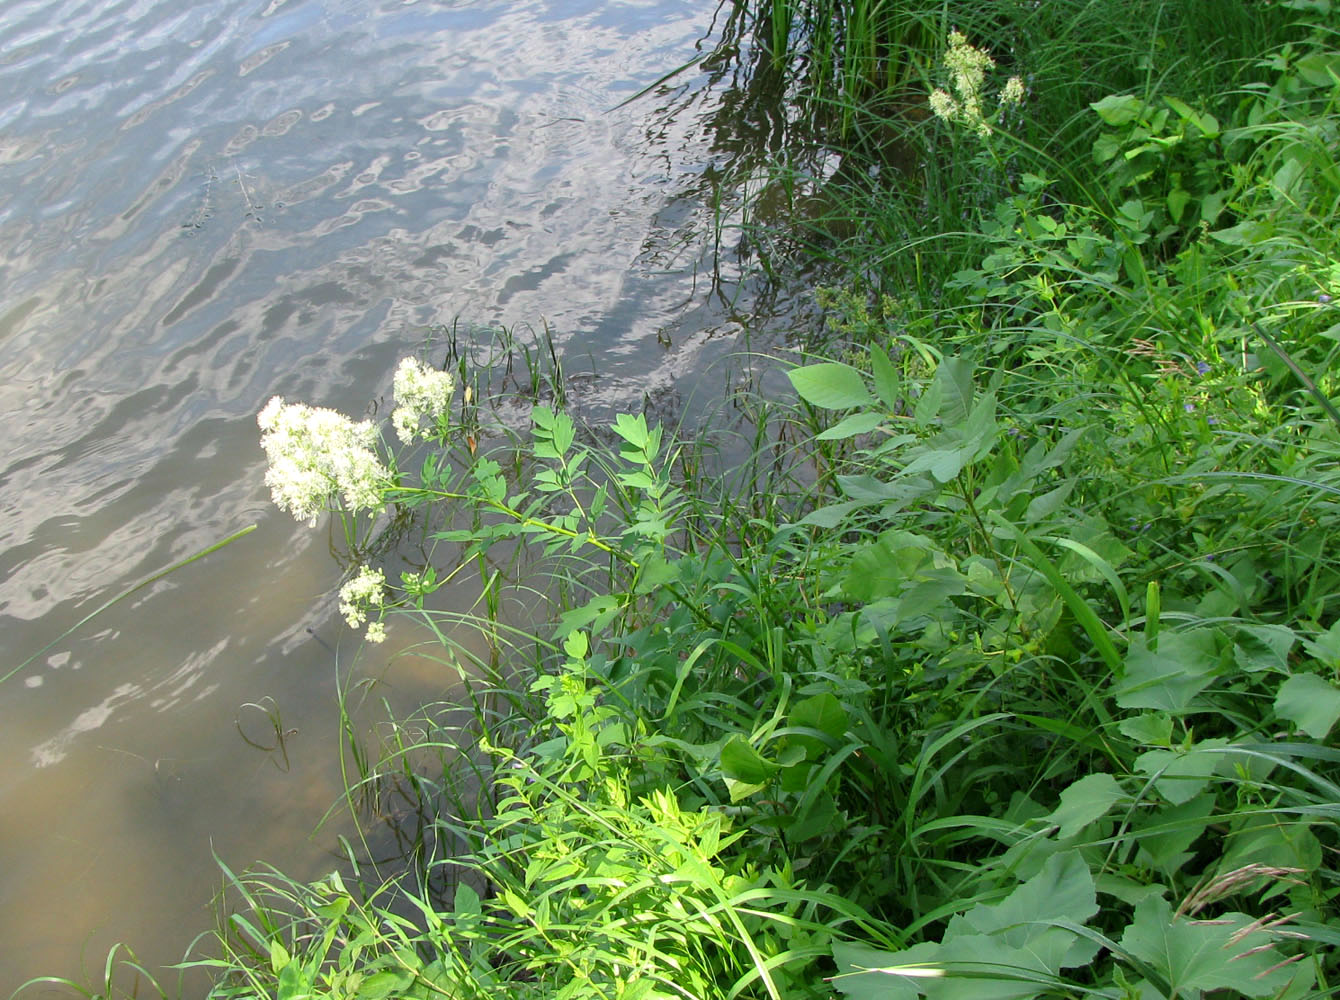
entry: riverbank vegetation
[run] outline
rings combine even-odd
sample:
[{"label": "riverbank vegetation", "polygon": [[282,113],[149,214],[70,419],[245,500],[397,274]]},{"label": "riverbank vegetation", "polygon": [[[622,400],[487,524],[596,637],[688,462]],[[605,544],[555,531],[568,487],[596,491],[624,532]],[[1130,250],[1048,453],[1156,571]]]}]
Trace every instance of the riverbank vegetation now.
[{"label": "riverbank vegetation", "polygon": [[[389,882],[369,868],[303,885],[269,872],[233,877],[210,960],[215,998],[548,997],[1158,998],[1326,996],[1337,985],[1340,657],[1340,414],[1332,403],[1340,341],[1340,45],[1329,0],[954,4],[738,1],[734,24],[784,65],[836,171],[805,173],[815,157],[780,153],[775,174],[800,205],[784,246],[831,262],[835,279],[821,296],[830,321],[790,373],[791,403],[743,394],[727,403],[749,420],[687,441],[633,413],[605,427],[578,427],[536,376],[528,429],[511,433],[487,373],[450,351],[455,396],[422,365],[396,416],[397,451],[359,425],[274,402],[265,415],[276,495],[308,517],[314,490],[334,498],[353,560],[345,612],[372,639],[415,623],[425,640],[408,651],[463,679],[462,698],[400,721],[376,754],[350,741],[350,802],[400,802],[413,862]],[[384,574],[386,526],[432,542],[432,560],[395,580]],[[442,580],[474,575],[482,597],[465,615],[434,605]],[[505,610],[520,603],[546,623],[522,632]]]}]

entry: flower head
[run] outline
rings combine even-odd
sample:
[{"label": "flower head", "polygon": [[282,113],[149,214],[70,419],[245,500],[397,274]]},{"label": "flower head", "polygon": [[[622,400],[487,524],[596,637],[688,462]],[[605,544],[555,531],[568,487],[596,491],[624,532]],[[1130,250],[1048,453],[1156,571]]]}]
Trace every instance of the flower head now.
[{"label": "flower head", "polygon": [[[988,71],[997,65],[987,52],[970,44],[963,34],[955,30],[949,33],[949,46],[942,59],[943,67],[949,71],[951,92],[938,87],[931,93],[929,101],[932,112],[944,122],[964,124],[984,138],[991,134],[991,126],[983,109],[983,88]],[[1016,76],[1010,78],[998,94],[998,104],[1001,109],[1021,103],[1026,95],[1022,78]]]},{"label": "flower head", "polygon": [[369,420],[357,423],[333,410],[299,404],[286,404],[281,397],[273,397],[258,415],[262,447],[269,463],[265,479],[277,507],[313,524],[321,513],[329,509],[342,509],[351,513],[381,507],[381,489],[391,476],[374,451],[378,430]]},{"label": "flower head", "polygon": [[398,439],[408,445],[420,435],[420,422],[423,417],[435,421],[449,410],[455,384],[450,373],[432,368],[415,358],[407,357],[400,362],[393,379],[393,391],[397,405],[391,417]]},{"label": "flower head", "polygon": [[1025,95],[1025,88],[1022,78],[1016,75],[1009,78],[999,94],[998,101],[1002,106],[1019,104],[1023,102]]},{"label": "flower head", "polygon": [[[383,572],[364,565],[359,567],[358,573],[342,586],[339,593],[339,610],[351,628],[358,628],[366,621],[371,611],[380,612],[385,602],[385,578]],[[385,625],[379,620],[368,625],[366,637],[370,642],[380,642],[385,636]]]}]

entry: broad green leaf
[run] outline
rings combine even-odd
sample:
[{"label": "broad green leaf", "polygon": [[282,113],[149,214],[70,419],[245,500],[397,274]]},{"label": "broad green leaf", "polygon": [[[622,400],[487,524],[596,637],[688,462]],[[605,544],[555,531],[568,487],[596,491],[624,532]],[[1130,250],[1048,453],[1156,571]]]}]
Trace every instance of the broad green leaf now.
[{"label": "broad green leaf", "polygon": [[[1226,873],[1254,864],[1277,867],[1294,867],[1309,872],[1317,870],[1323,862],[1322,848],[1318,838],[1310,831],[1308,822],[1288,822],[1277,816],[1265,815],[1244,815],[1234,820],[1225,841],[1226,849],[1218,870]],[[1289,880],[1279,879],[1271,892],[1262,893],[1261,899],[1287,891],[1291,888]]]},{"label": "broad green leaf", "polygon": [[1125,125],[1136,119],[1144,108],[1143,100],[1133,95],[1110,95],[1096,102],[1092,102],[1090,106],[1107,124],[1115,126]]},{"label": "broad green leaf", "polygon": [[1128,797],[1112,774],[1096,773],[1087,776],[1073,783],[1061,793],[1059,805],[1049,818],[1060,826],[1058,834],[1060,838],[1065,839],[1076,835],[1086,826],[1105,815],[1114,804]]},{"label": "broad green leaf", "polygon": [[886,418],[882,414],[877,412],[865,411],[852,414],[842,419],[838,423],[817,435],[816,440],[840,440],[871,432],[883,424]]},{"label": "broad green leaf", "polygon": [[635,416],[623,413],[616,416],[612,429],[630,445],[639,450],[645,449],[649,439],[645,416],[641,414]]},{"label": "broad green leaf", "polygon": [[362,982],[355,996],[357,1000],[381,1000],[393,994],[402,995],[402,991],[413,982],[413,974],[406,972],[381,971],[370,976]]},{"label": "broad green leaf", "polygon": [[1039,874],[1021,884],[999,904],[977,906],[964,915],[964,920],[978,932],[998,935],[1013,947],[1024,948],[1055,921],[1083,924],[1098,911],[1095,888],[1088,866],[1079,852],[1071,850],[1049,858]]},{"label": "broad green leaf", "polygon": [[1291,677],[1280,686],[1275,701],[1275,711],[1278,716],[1295,724],[1301,731],[1317,740],[1323,740],[1340,717],[1340,689],[1316,674],[1298,674]]},{"label": "broad green leaf", "polygon": [[1192,197],[1188,191],[1178,186],[1167,194],[1166,203],[1170,217],[1174,223],[1179,223],[1186,208]]},{"label": "broad green leaf", "polygon": [[1193,996],[1210,990],[1227,989],[1251,997],[1272,996],[1290,983],[1294,968],[1280,965],[1287,957],[1275,949],[1270,933],[1259,928],[1254,919],[1240,913],[1217,914],[1214,920],[1196,920],[1174,915],[1170,905],[1165,899],[1150,897],[1135,907],[1133,921],[1120,940],[1125,950],[1161,975],[1171,989],[1170,995]]},{"label": "broad green leaf", "polygon": [[1148,712],[1122,720],[1118,727],[1122,733],[1137,743],[1146,745],[1167,747],[1171,744],[1172,734],[1172,717],[1166,713]]},{"label": "broad green leaf", "polygon": [[1306,82],[1315,87],[1333,87],[1335,78],[1340,75],[1340,52],[1328,51],[1313,52],[1298,59],[1294,65],[1294,71]]},{"label": "broad green leaf", "polygon": [[1154,787],[1167,801],[1178,805],[1188,802],[1203,791],[1223,757],[1221,751],[1228,741],[1223,739],[1217,738],[1200,742],[1188,750],[1174,749],[1156,749],[1148,751],[1136,758],[1133,768],[1138,772],[1154,778]]},{"label": "broad green leaf", "polygon": [[1142,816],[1134,829],[1135,839],[1139,846],[1136,858],[1138,864],[1160,869],[1170,874],[1179,871],[1190,855],[1184,853],[1206,830],[1209,816],[1213,812],[1216,800],[1214,792],[1208,792],[1183,804],[1164,806]]},{"label": "broad green leaf", "polygon": [[720,755],[720,767],[726,777],[739,782],[754,785],[763,785],[779,770],[779,765],[765,758],[741,736],[737,734],[731,737],[722,748]]},{"label": "broad green leaf", "polygon": [[840,740],[846,734],[849,724],[849,718],[840,701],[832,693],[824,693],[800,700],[794,704],[789,715],[789,725],[810,728],[821,731],[835,740]]},{"label": "broad green leaf", "polygon": [[974,390],[973,379],[974,363],[967,357],[947,357],[942,360],[935,373],[935,383],[941,386],[942,397],[939,414],[946,426],[953,426],[963,422],[973,410]]},{"label": "broad green leaf", "polygon": [[[905,467],[904,475],[910,476],[929,471],[933,478],[939,483],[947,483],[956,477],[972,460],[972,450],[965,447],[942,447],[940,448],[928,448]],[[938,440],[949,437],[943,434]]]},{"label": "broad green leaf", "polygon": [[291,957],[281,941],[276,940],[272,940],[269,945],[271,972],[278,973],[291,963]]},{"label": "broad green leaf", "polygon": [[849,557],[849,566],[843,589],[851,598],[864,603],[899,593],[912,579],[913,574],[931,558],[932,542],[923,536],[897,530],[885,531],[875,542],[861,548]]},{"label": "broad green leaf", "polygon": [[903,400],[901,382],[897,371],[886,352],[878,347],[873,347],[870,353],[874,388],[885,408],[890,412],[895,412]]},{"label": "broad green leaf", "polygon": [[292,960],[279,971],[276,983],[276,1000],[306,1000],[310,995],[310,985],[304,981],[301,968],[296,960]]},{"label": "broad green leaf", "polygon": [[572,630],[564,641],[564,649],[569,658],[576,661],[584,660],[589,650],[589,642],[585,632],[578,630]]},{"label": "broad green leaf", "polygon": [[1021,1000],[1038,995],[1055,982],[1063,969],[1089,963],[1097,952],[1098,944],[1060,924],[1081,925],[1098,910],[1094,885],[1087,865],[1077,851],[1069,851],[1048,858],[1039,874],[1020,885],[999,904],[974,906],[967,914],[950,919],[941,944],[924,943],[896,953],[859,946],[836,944],[832,947],[841,974],[832,983],[847,996],[860,999],[911,998],[922,992],[931,1000]]},{"label": "broad green leaf", "polygon": [[942,970],[934,964],[933,957],[939,949],[939,944],[928,942],[897,953],[882,950],[859,944],[835,941],[832,946],[833,955],[839,971],[832,981],[832,985],[845,995],[856,1000],[914,1000],[932,977],[940,975]]},{"label": "broad green leaf", "polygon": [[1289,659],[1297,638],[1293,630],[1282,626],[1252,624],[1238,626],[1235,633],[1234,660],[1244,670],[1250,672],[1270,670],[1285,674],[1289,673]]},{"label": "broad green leaf", "polygon": [[458,916],[478,916],[482,914],[481,900],[477,892],[469,885],[463,881],[457,884],[454,897],[454,913]]},{"label": "broad green leaf", "polygon": [[802,399],[817,407],[833,409],[875,406],[875,400],[865,386],[865,379],[856,368],[836,362],[827,362],[790,370],[787,374],[793,386]]},{"label": "broad green leaf", "polygon": [[1115,692],[1116,703],[1123,708],[1146,708],[1182,714],[1192,707],[1197,695],[1212,682],[1218,663],[1215,633],[1207,629],[1161,634],[1157,651],[1148,650],[1143,637],[1133,639],[1125,659],[1125,676]]}]

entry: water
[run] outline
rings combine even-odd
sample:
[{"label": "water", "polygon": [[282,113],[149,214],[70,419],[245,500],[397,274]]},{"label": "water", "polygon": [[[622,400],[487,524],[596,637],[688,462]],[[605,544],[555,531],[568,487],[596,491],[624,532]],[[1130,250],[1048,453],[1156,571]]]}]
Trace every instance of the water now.
[{"label": "water", "polygon": [[6,0],[0,8],[0,485],[0,676],[134,582],[254,522],[257,531],[112,607],[0,685],[0,996],[35,974],[96,979],[109,946],[123,940],[151,967],[175,960],[211,919],[209,902],[220,881],[215,855],[236,870],[263,858],[302,878],[332,869],[337,822],[308,838],[341,789],[335,685],[370,676],[401,706],[440,696],[451,685],[438,666],[402,650],[414,637],[399,635],[363,657],[332,609],[339,574],[325,530],[298,525],[269,505],[254,415],[272,394],[359,413],[388,388],[395,363],[443,324],[549,324],[588,412],[665,399],[681,408],[722,379],[719,359],[742,348],[736,292],[748,292],[748,266],[717,257],[701,238],[713,223],[711,163],[735,154],[720,129],[719,97],[694,68],[635,101],[624,103],[697,54],[715,13],[710,0]]}]

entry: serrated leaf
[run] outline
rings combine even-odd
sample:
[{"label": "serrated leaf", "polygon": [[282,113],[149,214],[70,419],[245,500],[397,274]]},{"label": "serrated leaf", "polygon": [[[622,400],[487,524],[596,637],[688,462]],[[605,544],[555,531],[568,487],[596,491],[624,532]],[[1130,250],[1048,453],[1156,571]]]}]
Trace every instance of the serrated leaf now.
[{"label": "serrated leaf", "polygon": [[1270,934],[1256,925],[1256,920],[1240,913],[1218,914],[1213,921],[1174,917],[1170,904],[1164,899],[1152,897],[1135,906],[1133,921],[1120,940],[1125,950],[1160,974],[1171,988],[1170,995],[1193,996],[1210,990],[1229,989],[1250,997],[1272,996],[1291,981],[1294,969],[1290,966],[1280,966],[1286,957],[1275,949]]},{"label": "serrated leaf", "polygon": [[1340,689],[1316,674],[1299,674],[1289,678],[1280,686],[1275,701],[1275,711],[1278,716],[1291,722],[1307,735],[1318,740],[1323,740],[1340,717]]},{"label": "serrated leaf", "polygon": [[875,405],[875,400],[866,387],[864,378],[858,370],[848,365],[835,362],[827,362],[790,370],[787,374],[793,386],[802,399],[814,406],[832,409],[843,409],[855,407],[867,407]]}]

